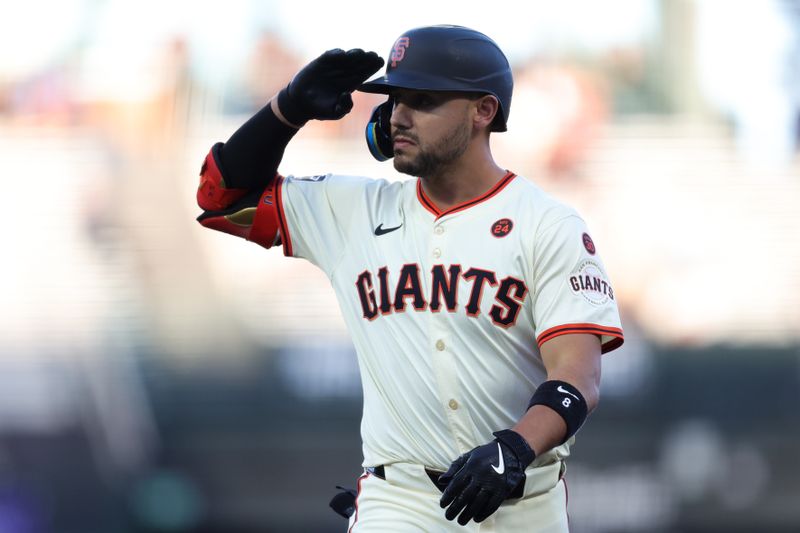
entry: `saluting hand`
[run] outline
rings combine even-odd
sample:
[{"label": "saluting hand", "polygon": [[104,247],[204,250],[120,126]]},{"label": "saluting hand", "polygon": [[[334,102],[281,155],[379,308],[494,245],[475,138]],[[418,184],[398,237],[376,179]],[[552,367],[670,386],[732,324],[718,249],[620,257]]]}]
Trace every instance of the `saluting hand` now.
[{"label": "saluting hand", "polygon": [[279,110],[288,121],[297,126],[301,126],[310,119],[329,120],[340,119],[350,111],[353,105],[351,93],[368,78],[383,66],[384,61],[377,53],[356,49],[347,50],[333,49],[325,52],[298,72],[288,86],[279,93],[278,100]]}]

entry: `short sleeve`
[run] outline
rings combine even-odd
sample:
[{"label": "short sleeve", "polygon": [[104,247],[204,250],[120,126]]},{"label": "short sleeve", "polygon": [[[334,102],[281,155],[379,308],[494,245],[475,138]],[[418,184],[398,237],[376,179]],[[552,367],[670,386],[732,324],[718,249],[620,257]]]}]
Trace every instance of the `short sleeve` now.
[{"label": "short sleeve", "polygon": [[363,191],[370,180],[365,178],[327,174],[300,178],[291,176],[282,179],[277,188],[277,203],[281,240],[285,255],[306,259],[329,274],[343,253],[346,245],[348,228],[354,215],[363,209],[364,196]]},{"label": "short sleeve", "polygon": [[595,334],[600,338],[604,354],[623,344],[623,334],[616,299],[611,282],[584,221],[575,214],[569,214],[543,228],[535,240],[533,266],[534,270],[533,311],[537,343],[539,347],[547,341],[561,335],[577,333]]}]

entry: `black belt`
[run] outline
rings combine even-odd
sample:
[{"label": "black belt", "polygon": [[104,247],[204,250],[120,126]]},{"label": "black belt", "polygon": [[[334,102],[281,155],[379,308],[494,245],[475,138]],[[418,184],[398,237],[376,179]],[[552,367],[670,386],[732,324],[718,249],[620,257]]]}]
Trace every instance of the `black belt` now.
[{"label": "black belt", "polygon": [[[440,492],[443,492],[448,485],[448,483],[443,483],[440,479],[444,472],[438,471],[425,467],[425,472],[428,476],[433,484],[438,488]],[[385,473],[385,469],[384,465],[379,465],[374,467],[366,467],[365,470],[371,474],[383,480],[386,480]],[[511,499],[521,498],[524,494],[525,477],[524,477],[514,490],[507,498]]]}]

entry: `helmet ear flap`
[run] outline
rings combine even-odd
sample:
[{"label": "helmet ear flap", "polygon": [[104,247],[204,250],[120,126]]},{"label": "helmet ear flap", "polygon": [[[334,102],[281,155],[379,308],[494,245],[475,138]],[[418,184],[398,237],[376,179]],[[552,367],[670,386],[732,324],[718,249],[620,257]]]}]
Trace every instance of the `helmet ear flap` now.
[{"label": "helmet ear flap", "polygon": [[383,162],[393,157],[393,146],[391,135],[390,121],[393,108],[393,99],[389,98],[387,101],[375,107],[366,128],[365,133],[366,141],[370,152],[376,160]]}]

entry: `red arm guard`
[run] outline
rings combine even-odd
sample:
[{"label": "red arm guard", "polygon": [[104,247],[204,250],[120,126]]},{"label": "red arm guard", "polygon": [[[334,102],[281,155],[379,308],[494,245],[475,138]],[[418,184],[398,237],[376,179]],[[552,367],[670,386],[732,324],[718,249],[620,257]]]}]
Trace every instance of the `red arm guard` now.
[{"label": "red arm guard", "polygon": [[279,242],[279,221],[277,189],[281,185],[282,176],[277,176],[258,197],[254,191],[239,200],[226,210],[206,211],[197,220],[205,227],[240,237],[268,248]]},{"label": "red arm guard", "polygon": [[245,195],[248,191],[245,189],[230,189],[226,187],[224,179],[221,172],[218,158],[219,150],[223,143],[217,143],[211,149],[205,159],[200,172],[200,182],[197,193],[197,202],[200,207],[207,211],[217,211],[225,209],[231,206]]}]

